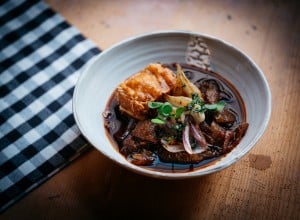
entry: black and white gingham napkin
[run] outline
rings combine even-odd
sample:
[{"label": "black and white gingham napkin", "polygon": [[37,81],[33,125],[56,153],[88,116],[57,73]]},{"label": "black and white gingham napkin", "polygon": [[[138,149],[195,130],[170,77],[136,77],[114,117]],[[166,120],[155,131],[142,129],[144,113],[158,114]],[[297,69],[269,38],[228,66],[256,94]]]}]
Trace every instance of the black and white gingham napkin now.
[{"label": "black and white gingham napkin", "polygon": [[72,112],[72,93],[78,76],[83,66],[87,61],[100,52],[93,43],[83,37],[78,30],[68,24],[64,19],[43,2],[34,0],[10,0],[8,1],[0,1],[0,212],[51,176],[76,157],[87,147],[86,143],[75,124]]}]

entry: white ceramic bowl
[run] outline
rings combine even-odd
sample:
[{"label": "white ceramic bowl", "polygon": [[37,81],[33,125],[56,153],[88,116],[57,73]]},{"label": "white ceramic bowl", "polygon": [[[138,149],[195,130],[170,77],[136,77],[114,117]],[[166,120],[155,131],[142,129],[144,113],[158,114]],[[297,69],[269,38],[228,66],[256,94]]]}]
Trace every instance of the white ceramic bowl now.
[{"label": "white ceramic bowl", "polygon": [[[121,42],[106,50],[88,63],[79,78],[74,92],[73,103],[73,110],[76,121],[81,132],[94,147],[113,161],[122,166],[137,173],[153,177],[168,179],[179,179],[199,176],[219,171],[229,166],[238,160],[243,156],[252,148],[262,135],[266,128],[270,117],[271,109],[271,96],[268,84],[262,72],[254,62],[246,55],[231,45],[221,40],[202,34],[184,31],[166,31],[162,32],[151,33],[131,38]],[[213,164],[194,171],[183,173],[169,173],[150,170],[140,166],[133,165],[125,159],[111,143],[106,135],[102,114],[111,95],[120,82],[142,69],[151,62],[172,63],[190,63],[196,65],[205,65],[221,75],[235,86],[240,93],[245,103],[249,125],[248,131],[238,146],[227,155]]]}]

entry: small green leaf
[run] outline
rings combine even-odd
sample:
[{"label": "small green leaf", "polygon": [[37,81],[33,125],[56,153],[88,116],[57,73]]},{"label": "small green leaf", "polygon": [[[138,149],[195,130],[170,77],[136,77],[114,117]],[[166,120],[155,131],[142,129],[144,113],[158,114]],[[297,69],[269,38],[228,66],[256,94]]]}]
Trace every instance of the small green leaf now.
[{"label": "small green leaf", "polygon": [[226,102],[222,100],[223,101],[217,102],[219,103],[209,104],[205,104],[204,107],[205,109],[215,111],[222,111],[226,103]]},{"label": "small green leaf", "polygon": [[216,110],[217,106],[217,104],[205,104],[204,107],[208,110]]},{"label": "small green leaf", "polygon": [[167,117],[171,115],[170,114],[172,111],[172,105],[170,103],[166,102],[159,108],[159,113],[162,115]]},{"label": "small green leaf", "polygon": [[218,102],[217,105],[216,110],[220,112],[224,109],[225,105],[226,102],[222,100],[223,101]]},{"label": "small green leaf", "polygon": [[186,109],[184,107],[180,107],[176,109],[175,117],[176,119],[179,118],[184,111]]},{"label": "small green leaf", "polygon": [[162,120],[158,118],[155,118],[151,119],[151,122],[155,124],[162,124],[166,123]]},{"label": "small green leaf", "polygon": [[148,107],[152,109],[155,109],[160,107],[164,104],[161,102],[148,102]]}]

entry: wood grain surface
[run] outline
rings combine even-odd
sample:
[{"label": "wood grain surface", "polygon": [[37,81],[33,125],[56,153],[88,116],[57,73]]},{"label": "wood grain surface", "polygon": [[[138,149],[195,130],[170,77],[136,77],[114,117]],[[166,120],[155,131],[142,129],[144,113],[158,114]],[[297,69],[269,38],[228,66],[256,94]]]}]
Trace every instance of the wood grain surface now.
[{"label": "wood grain surface", "polygon": [[189,30],[205,33],[224,39],[248,54],[262,69],[270,85],[272,96],[272,114],[270,123],[264,135],[251,151],[234,165],[220,172],[195,179],[172,181],[153,179],[135,174],[117,166],[94,149],[85,154],[3,213],[0,219],[122,219],[126,217],[144,219],[300,219],[300,17],[300,1],[247,1],[227,0],[223,1],[155,0],[98,0],[64,0],[46,0],[49,4],[82,32],[87,37],[94,41],[100,48],[104,50],[121,40],[134,35],[152,31],[171,29]]}]

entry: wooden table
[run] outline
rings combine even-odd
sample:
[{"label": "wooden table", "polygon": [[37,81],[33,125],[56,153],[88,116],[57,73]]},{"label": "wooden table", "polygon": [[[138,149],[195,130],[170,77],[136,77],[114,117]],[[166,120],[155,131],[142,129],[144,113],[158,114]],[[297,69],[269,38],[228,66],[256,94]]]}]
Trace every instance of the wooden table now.
[{"label": "wooden table", "polygon": [[104,0],[100,1],[88,0],[48,0],[47,2],[100,47],[104,50],[113,44],[130,36],[147,32],[168,29],[180,29],[201,32],[221,38],[236,46],[249,55],[261,68],[265,74],[272,92],[272,116],[268,128],[256,146],[244,157],[234,165],[221,172],[194,179],[175,181],[153,179],[135,174],[117,166],[94,149],[85,154],[2,214],[1,219],[97,219],[119,217],[180,219],[300,219],[300,65],[300,3],[277,0],[269,1],[218,1],[148,0],[122,1]]}]

